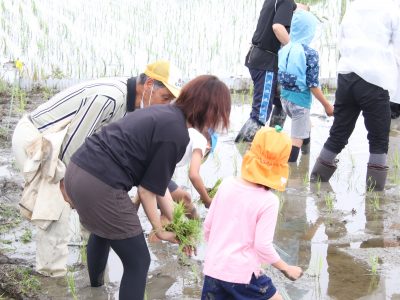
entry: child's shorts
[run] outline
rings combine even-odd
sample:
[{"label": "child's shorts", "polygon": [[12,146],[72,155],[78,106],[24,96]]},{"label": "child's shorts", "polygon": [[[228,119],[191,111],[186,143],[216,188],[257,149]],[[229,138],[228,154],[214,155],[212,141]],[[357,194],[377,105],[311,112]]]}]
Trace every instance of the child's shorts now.
[{"label": "child's shorts", "polygon": [[276,289],[272,282],[270,278],[264,274],[260,275],[257,279],[253,273],[251,280],[249,284],[240,284],[227,282],[220,280],[207,276],[205,276],[201,300],[224,300],[233,299],[237,300],[256,299],[269,299],[276,294]]},{"label": "child's shorts", "polygon": [[291,138],[302,139],[306,139],[310,137],[311,124],[310,119],[310,109],[300,106],[296,105],[296,104],[285,99],[281,98],[281,101],[283,109],[286,113],[292,120],[291,133]]}]

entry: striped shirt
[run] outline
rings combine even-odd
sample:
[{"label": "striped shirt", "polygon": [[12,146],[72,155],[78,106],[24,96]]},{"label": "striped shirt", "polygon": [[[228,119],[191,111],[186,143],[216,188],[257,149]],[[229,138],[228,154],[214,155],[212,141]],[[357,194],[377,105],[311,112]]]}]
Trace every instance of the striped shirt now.
[{"label": "striped shirt", "polygon": [[42,104],[30,114],[31,121],[39,131],[43,131],[55,124],[65,119],[70,119],[71,123],[61,148],[60,154],[60,158],[67,166],[72,155],[84,142],[85,138],[97,131],[101,126],[120,119],[126,114],[127,83],[128,77],[122,77],[118,78],[104,78],[82,83],[71,87],[55,95],[48,101]]}]

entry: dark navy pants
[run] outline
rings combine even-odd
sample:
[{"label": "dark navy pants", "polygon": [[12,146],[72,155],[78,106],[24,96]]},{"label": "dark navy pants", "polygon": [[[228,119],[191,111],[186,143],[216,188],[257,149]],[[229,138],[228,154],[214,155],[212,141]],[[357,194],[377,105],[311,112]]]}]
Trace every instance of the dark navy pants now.
[{"label": "dark navy pants", "polygon": [[368,132],[369,152],[376,154],[386,154],[388,150],[390,125],[391,121],[390,100],[388,91],[382,88],[367,82],[355,73],[339,74],[334,107],[334,121],[330,131],[330,135],[323,147],[335,153],[340,153],[347,143],[349,138],[353,131],[360,112],[363,114],[365,126]]},{"label": "dark navy pants", "polygon": [[240,284],[227,282],[220,280],[207,276],[205,276],[201,300],[242,300],[257,299],[262,300],[269,299],[276,294],[276,289],[269,277],[265,275],[260,275],[257,279],[253,273],[251,280],[249,284]]},{"label": "dark navy pants", "polygon": [[275,72],[249,68],[249,70],[254,86],[253,98],[252,109],[250,117],[259,122],[260,124],[265,125],[269,118],[272,110],[272,105],[274,104],[281,107],[280,99],[277,87],[277,75]]}]

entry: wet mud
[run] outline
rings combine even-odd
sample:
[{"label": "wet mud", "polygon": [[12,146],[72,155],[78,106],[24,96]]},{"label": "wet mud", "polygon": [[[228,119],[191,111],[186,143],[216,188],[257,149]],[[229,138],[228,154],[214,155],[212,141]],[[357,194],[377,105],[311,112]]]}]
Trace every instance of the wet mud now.
[{"label": "wet mud", "polygon": [[[368,160],[368,144],[362,118],[358,122],[348,145],[339,156],[338,169],[329,183],[311,184],[308,175],[328,135],[333,120],[324,116],[322,108],[315,104],[312,110],[311,154],[301,156],[299,162],[290,166],[290,175],[287,190],[279,195],[281,204],[274,242],[282,258],[288,262],[302,267],[306,274],[296,282],[290,282],[272,267],[265,267],[284,299],[400,299],[400,254],[400,172],[399,168],[400,144],[400,119],[393,121],[389,149],[389,163],[390,171],[385,192],[367,192],[365,186],[366,165]],[[18,201],[22,191],[23,183],[22,177],[15,168],[10,148],[10,139],[12,131],[23,112],[14,108],[9,119],[9,106],[3,95],[0,100],[1,128],[9,124],[10,131],[2,129],[0,139],[0,299],[118,299],[119,282],[123,271],[118,257],[111,250],[106,275],[106,284],[99,288],[90,288],[76,214],[71,219],[71,233],[73,237],[70,244],[69,273],[65,278],[45,278],[34,272],[35,252],[35,228],[28,222],[20,217],[18,211]],[[188,261],[183,261],[179,258],[177,246],[166,243],[149,243],[152,260],[146,290],[146,299],[200,299],[202,284],[202,265],[206,245],[200,244],[197,255]],[[248,96],[236,95],[231,118],[231,129],[226,135],[220,136],[216,150],[202,166],[201,173],[207,186],[213,186],[218,178],[239,175],[242,157],[247,145],[233,143],[237,132],[248,117],[250,100]],[[174,179],[191,193],[194,200],[199,199],[187,176],[187,166],[176,170]],[[36,107],[41,100],[39,95],[29,95],[26,111]],[[139,215],[145,232],[150,233],[150,225],[141,209]],[[207,210],[198,203],[199,214],[204,218]],[[290,132],[290,118],[284,126],[284,131]]]}]

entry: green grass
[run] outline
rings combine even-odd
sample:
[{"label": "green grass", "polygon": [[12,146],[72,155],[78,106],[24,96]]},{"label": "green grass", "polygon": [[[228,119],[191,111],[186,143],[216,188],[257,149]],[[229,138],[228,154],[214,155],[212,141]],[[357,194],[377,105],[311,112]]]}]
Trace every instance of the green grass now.
[{"label": "green grass", "polygon": [[30,269],[21,267],[17,269],[15,274],[14,275],[14,279],[20,284],[18,284],[22,292],[23,293],[27,295],[33,293],[37,293],[41,288],[41,284],[37,276],[33,275],[31,270]]},{"label": "green grass", "polygon": [[87,241],[84,241],[82,247],[81,245],[79,250],[80,252],[80,262],[85,265],[87,264]]},{"label": "green grass", "polygon": [[334,208],[334,198],[333,194],[328,192],[328,193],[325,194],[324,198],[328,212],[331,213],[332,213],[332,212]]},{"label": "green grass", "polygon": [[183,250],[187,247],[195,248],[200,241],[201,237],[202,228],[200,220],[196,219],[188,219],[185,214],[185,209],[184,204],[181,202],[174,207],[172,222],[165,226],[165,230],[176,233],[176,237],[179,242],[179,252],[183,255]]},{"label": "green grass", "polygon": [[372,196],[370,199],[370,202],[372,206],[374,211],[376,212],[376,211],[380,210],[380,198],[378,193],[374,192],[373,191]]},{"label": "green grass", "polygon": [[76,285],[74,275],[74,273],[70,271],[68,271],[66,275],[65,274],[68,287],[73,299],[76,300],[78,299],[76,289]]},{"label": "green grass", "polygon": [[378,274],[377,270],[379,265],[379,257],[375,255],[370,257],[371,271],[371,275],[377,276],[376,275]]},{"label": "green grass", "polygon": [[21,223],[22,219],[21,220],[20,214],[17,208],[16,207],[0,203],[0,234],[7,232],[11,229],[17,226]]},{"label": "green grass", "polygon": [[222,181],[222,178],[219,178],[214,185],[210,190],[208,193],[208,194],[211,199],[215,196]]},{"label": "green grass", "polygon": [[31,229],[27,228],[25,228],[25,230],[20,239],[21,239],[22,243],[26,244],[27,243],[31,242],[32,240],[32,233]]}]

